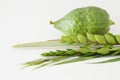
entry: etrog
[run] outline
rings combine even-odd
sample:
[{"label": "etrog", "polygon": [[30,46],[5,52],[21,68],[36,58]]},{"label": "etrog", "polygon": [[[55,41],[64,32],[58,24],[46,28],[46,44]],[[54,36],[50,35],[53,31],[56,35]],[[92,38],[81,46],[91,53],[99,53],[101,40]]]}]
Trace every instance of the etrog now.
[{"label": "etrog", "polygon": [[104,34],[108,32],[110,28],[110,24],[111,25],[115,23],[111,21],[109,15],[106,10],[93,6],[89,6],[87,7],[79,8],[75,9],[66,15],[62,18],[54,22],[52,22],[50,23],[55,25],[53,26],[64,33],[64,34],[69,35],[76,35],[80,33],[81,34],[85,35],[87,31],[88,32],[94,34]]}]

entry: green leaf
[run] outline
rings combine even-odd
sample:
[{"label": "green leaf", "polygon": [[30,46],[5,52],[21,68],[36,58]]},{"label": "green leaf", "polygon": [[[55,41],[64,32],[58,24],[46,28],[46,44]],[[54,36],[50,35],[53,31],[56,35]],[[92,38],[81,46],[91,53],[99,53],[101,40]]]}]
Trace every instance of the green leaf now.
[{"label": "green leaf", "polygon": [[120,47],[114,47],[110,50],[113,51],[120,50]]},{"label": "green leaf", "polygon": [[78,50],[80,51],[79,52],[83,53],[81,54],[86,54],[90,52],[90,49],[86,48],[82,48]]},{"label": "green leaf", "polygon": [[58,62],[65,59],[70,58],[66,56],[55,56],[52,58],[49,57],[45,59],[40,59],[28,62],[23,65],[25,65],[24,68],[32,66],[38,66],[33,69],[37,69],[45,66],[47,66],[53,63]]},{"label": "green leaf", "polygon": [[109,33],[107,33],[103,36],[105,36],[105,38],[109,44],[115,44],[116,43],[115,36]]},{"label": "green leaf", "polygon": [[109,54],[110,53],[110,49],[108,48],[103,48],[105,47],[102,48],[97,50],[97,53],[104,54]]},{"label": "green leaf", "polygon": [[116,41],[117,39],[118,44],[120,44],[120,35],[115,35]]},{"label": "green leaf", "polygon": [[87,42],[87,40],[85,36],[81,34],[79,34],[78,33],[77,38],[80,43],[86,44]]},{"label": "green leaf", "polygon": [[120,54],[120,50],[117,51],[112,54],[112,56]]},{"label": "green leaf", "polygon": [[100,35],[96,35],[98,34],[94,35],[95,36],[95,40],[100,44],[106,44],[106,40],[105,40],[104,36]]},{"label": "green leaf", "polygon": [[19,44],[13,45],[14,48],[18,48],[27,47],[45,47],[43,48],[52,47],[60,47],[58,48],[62,47],[60,48],[65,47],[67,48],[68,46],[68,48],[71,47],[75,48],[73,47],[78,47],[78,44],[73,44],[69,45],[66,43],[61,43],[60,40],[49,40],[51,41],[41,42],[33,42],[29,43]]},{"label": "green leaf", "polygon": [[24,64],[26,67],[39,65],[45,62],[49,61],[49,59],[38,59],[33,61],[32,61],[24,63]]},{"label": "green leaf", "polygon": [[99,56],[94,55],[96,56],[83,56],[77,57],[73,59],[71,59],[64,61],[54,64],[54,65],[58,65],[71,63],[82,61],[93,59]]},{"label": "green leaf", "polygon": [[93,34],[87,32],[87,34],[86,32],[88,40],[90,40],[92,42],[96,42],[96,40]]},{"label": "green leaf", "polygon": [[93,64],[106,63],[115,62],[120,61],[120,57],[116,57],[118,58],[115,58],[103,61],[99,62],[91,63]]},{"label": "green leaf", "polygon": [[79,54],[76,50],[70,49],[66,49],[68,50],[59,50],[46,52],[41,54],[43,56],[74,56]]},{"label": "green leaf", "polygon": [[75,42],[68,36],[62,36],[60,41],[63,43],[67,43],[71,44]]},{"label": "green leaf", "polygon": [[53,59],[49,60],[50,61],[44,64],[41,64],[38,66],[34,68],[34,70],[40,68],[47,66],[56,62],[62,61],[63,60],[68,58],[70,57],[64,56],[61,56],[57,57]]}]

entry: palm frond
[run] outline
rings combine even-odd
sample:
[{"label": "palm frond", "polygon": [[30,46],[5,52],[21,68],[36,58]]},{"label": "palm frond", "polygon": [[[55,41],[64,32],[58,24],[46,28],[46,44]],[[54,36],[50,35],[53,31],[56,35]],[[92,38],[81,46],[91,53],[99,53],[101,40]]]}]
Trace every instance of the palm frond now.
[{"label": "palm frond", "polygon": [[79,48],[79,45],[76,43],[69,45],[67,44],[69,43],[61,43],[61,41],[59,40],[48,40],[50,41],[40,42],[33,42],[20,44],[13,45],[13,48],[22,48],[29,47],[33,47],[46,48],[44,49],[51,48],[59,48],[57,49],[63,48],[61,49],[66,48],[66,49],[69,48]]}]

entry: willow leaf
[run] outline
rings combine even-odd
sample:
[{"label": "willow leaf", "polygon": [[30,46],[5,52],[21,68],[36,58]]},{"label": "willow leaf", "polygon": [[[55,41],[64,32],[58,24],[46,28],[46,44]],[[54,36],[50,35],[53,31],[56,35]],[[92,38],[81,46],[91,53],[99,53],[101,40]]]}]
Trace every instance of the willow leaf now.
[{"label": "willow leaf", "polygon": [[24,63],[25,66],[23,68],[29,67],[32,66],[36,66],[44,63],[49,61],[49,59],[38,59],[36,60]]},{"label": "willow leaf", "polygon": [[49,61],[48,63],[42,64],[38,66],[33,69],[34,70],[44,67],[50,64]]},{"label": "willow leaf", "polygon": [[120,61],[120,57],[116,57],[118,58],[114,58],[107,60],[99,62],[95,62],[91,64],[93,64],[106,63],[115,62]]},{"label": "willow leaf", "polygon": [[37,69],[45,66],[47,66],[53,63],[58,62],[65,59],[70,58],[67,56],[60,56],[58,57],[57,55],[56,57],[50,58],[49,57],[45,59],[40,59],[28,62],[27,62],[23,65],[26,65],[22,68],[24,68],[32,66],[38,66],[33,69]]},{"label": "willow leaf", "polygon": [[47,66],[56,62],[57,62],[61,61],[70,57],[66,56],[60,56],[58,57],[57,57],[53,59],[52,59],[48,62],[44,64],[40,64],[40,65],[34,68],[34,70],[39,68]]},{"label": "willow leaf", "polygon": [[93,59],[99,57],[95,55],[96,56],[85,56],[77,57],[73,59],[71,59],[57,63],[58,64],[53,64],[56,65],[66,64],[70,63],[82,61]]}]

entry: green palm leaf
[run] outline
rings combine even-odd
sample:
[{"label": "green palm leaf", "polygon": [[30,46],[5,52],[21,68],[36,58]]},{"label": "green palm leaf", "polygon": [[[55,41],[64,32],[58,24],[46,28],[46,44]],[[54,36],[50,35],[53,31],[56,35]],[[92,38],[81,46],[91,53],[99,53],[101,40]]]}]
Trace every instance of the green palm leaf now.
[{"label": "green palm leaf", "polygon": [[68,43],[61,43],[60,40],[48,40],[50,41],[40,42],[36,42],[26,43],[13,45],[14,48],[18,48],[29,47],[34,47],[47,48],[52,48],[50,47],[57,48],[72,48],[70,47],[75,48],[79,48],[79,45],[75,43],[75,44],[68,45]]}]

